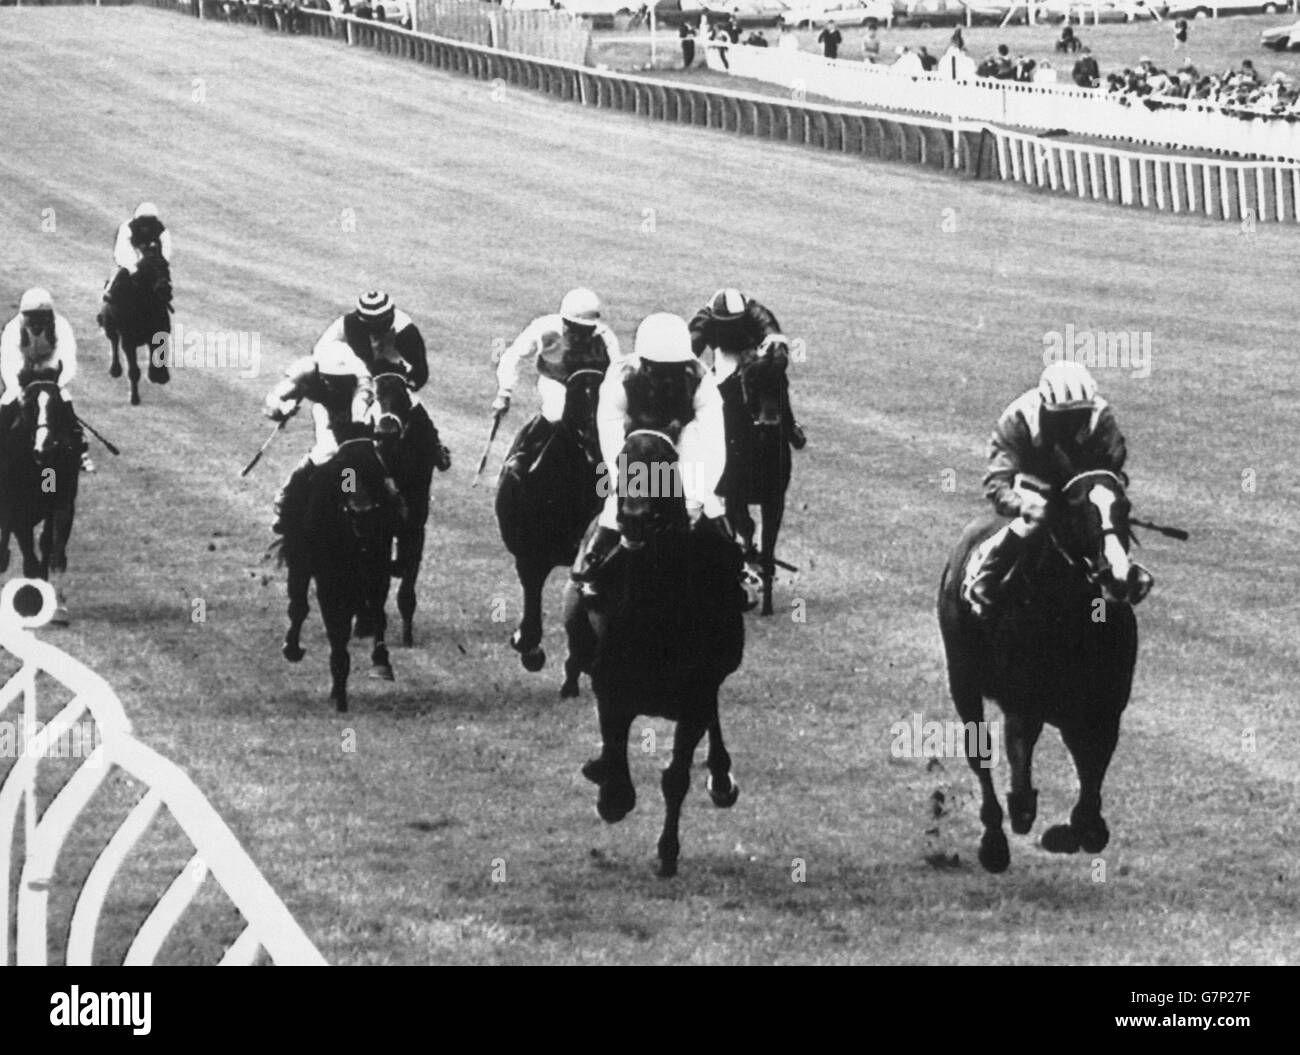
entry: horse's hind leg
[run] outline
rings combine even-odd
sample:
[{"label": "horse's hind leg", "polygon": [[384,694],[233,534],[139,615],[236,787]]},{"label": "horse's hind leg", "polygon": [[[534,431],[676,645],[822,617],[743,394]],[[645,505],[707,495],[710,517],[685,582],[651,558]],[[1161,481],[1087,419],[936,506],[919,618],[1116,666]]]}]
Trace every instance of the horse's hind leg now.
[{"label": "horse's hind leg", "polygon": [[[992,777],[991,767],[976,752],[966,751],[967,761],[979,781],[982,798],[980,817],[984,829],[979,852],[980,863],[988,872],[999,873],[1009,868],[1010,858],[1009,846],[1003,827],[1004,813],[998,800]],[[964,723],[976,723],[976,729],[984,724],[984,705],[982,696],[978,690],[969,689],[950,670],[950,688],[959,716]]]},{"label": "horse's hind leg", "polygon": [[1042,846],[1051,852],[1072,853],[1081,849],[1090,854],[1100,853],[1109,842],[1109,830],[1101,814],[1101,786],[1118,741],[1119,729],[1119,715],[1091,724],[1062,728],[1062,737],[1073,758],[1080,783],[1079,797],[1068,824],[1052,826],[1043,835]]},{"label": "horse's hind leg", "polygon": [[1043,726],[1042,717],[1031,718],[1018,714],[1006,714],[1005,719],[1006,748],[1011,771],[1011,786],[1007,796],[1007,804],[1012,832],[1022,835],[1028,833],[1036,819],[1037,807],[1037,792],[1032,785],[1032,755]]},{"label": "horse's hind leg", "polygon": [[374,629],[374,643],[371,655],[371,666],[369,677],[380,680],[393,681],[394,675],[386,642],[387,619],[385,610],[389,584],[388,574],[385,569],[382,584],[377,584],[372,594]]},{"label": "horse's hind leg", "polygon": [[346,712],[348,708],[347,683],[351,665],[348,649],[351,627],[351,613],[345,605],[327,603],[318,593],[318,600],[326,628],[330,649],[331,694],[330,698],[338,712]]},{"label": "horse's hind leg", "polygon": [[17,529],[15,536],[23,559],[23,577],[28,578],[45,578],[46,574],[35,545],[33,525],[25,525]]},{"label": "horse's hind leg", "polygon": [[139,384],[141,372],[138,362],[138,349],[133,345],[128,345],[126,352],[128,363],[127,370],[131,393],[130,400],[131,405],[139,405],[141,401],[139,390]]},{"label": "horse's hind leg", "polygon": [[732,773],[732,761],[724,743],[719,720],[716,713],[708,728],[708,736],[709,744],[707,762],[709,773],[707,788],[714,805],[720,808],[729,808],[734,805],[738,798],[739,790]]},{"label": "horse's hind leg", "polygon": [[567,653],[565,661],[565,679],[560,690],[561,699],[578,697],[580,691],[579,680],[581,673],[589,673],[594,659],[597,642],[577,584],[571,581],[566,584],[564,595],[564,614],[567,642]]},{"label": "horse's hind leg", "polygon": [[670,764],[662,773],[661,784],[665,802],[665,822],[658,844],[658,874],[662,879],[676,876],[680,852],[679,825],[682,807],[690,784],[690,770],[695,750],[707,727],[706,723],[688,720],[678,723],[674,738],[673,754]]},{"label": "horse's hind leg", "polygon": [[772,594],[775,571],[775,549],[784,514],[784,493],[773,500],[765,501],[762,506],[762,529],[759,559],[763,588],[761,615],[768,616],[773,614]]},{"label": "horse's hind leg", "polygon": [[305,560],[290,558],[287,568],[288,578],[288,612],[289,624],[281,649],[282,654],[288,662],[297,663],[302,659],[305,653],[300,643],[300,637],[302,626],[309,611],[308,594],[310,575]]},{"label": "horse's hind leg", "polygon": [[416,587],[425,541],[425,528],[423,522],[418,528],[410,530],[399,542],[399,555],[400,579],[397,595],[397,605],[402,621],[401,644],[405,647],[413,647],[413,620],[416,608]]}]

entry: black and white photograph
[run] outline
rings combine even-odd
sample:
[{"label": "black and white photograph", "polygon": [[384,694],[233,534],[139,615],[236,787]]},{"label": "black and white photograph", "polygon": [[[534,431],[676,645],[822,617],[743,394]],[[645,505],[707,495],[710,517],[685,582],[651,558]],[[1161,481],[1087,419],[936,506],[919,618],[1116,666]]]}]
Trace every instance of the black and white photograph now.
[{"label": "black and white photograph", "polygon": [[[1259,968],[1300,964],[1300,377],[1293,288],[1300,251],[1300,13],[1294,0],[647,0],[0,0],[0,965],[1104,967],[1076,1034],[1251,1033],[1263,1023]],[[196,1039],[162,989],[69,972],[22,1012],[45,1027]],[[1025,1001],[1066,999],[1036,973]]]}]

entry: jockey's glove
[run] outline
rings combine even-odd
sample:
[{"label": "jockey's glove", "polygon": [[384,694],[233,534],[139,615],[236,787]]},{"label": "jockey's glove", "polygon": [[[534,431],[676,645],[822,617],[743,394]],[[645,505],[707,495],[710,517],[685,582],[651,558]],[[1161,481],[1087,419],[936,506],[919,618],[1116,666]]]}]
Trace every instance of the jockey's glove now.
[{"label": "jockey's glove", "polygon": [[764,356],[769,355],[778,348],[784,349],[788,350],[788,341],[784,334],[769,334],[763,340],[759,348],[759,355]]},{"label": "jockey's glove", "polygon": [[510,393],[504,390],[499,390],[490,408],[494,414],[503,414],[508,411],[511,404],[511,397]]},{"label": "jockey's glove", "polygon": [[1047,500],[1044,496],[1033,490],[1022,489],[1017,492],[1020,500],[1019,513],[1023,518],[1032,523],[1041,523],[1047,516]]},{"label": "jockey's glove", "polygon": [[284,400],[266,410],[267,415],[270,419],[279,423],[285,422],[295,414],[299,405],[297,401]]}]

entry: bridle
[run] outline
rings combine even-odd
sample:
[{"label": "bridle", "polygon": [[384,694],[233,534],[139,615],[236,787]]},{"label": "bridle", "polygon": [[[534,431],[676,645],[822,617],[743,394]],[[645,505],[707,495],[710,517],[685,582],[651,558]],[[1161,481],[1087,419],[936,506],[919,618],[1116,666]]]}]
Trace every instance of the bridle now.
[{"label": "bridle", "polygon": [[[1092,585],[1096,585],[1109,567],[1109,563],[1104,556],[1098,562],[1086,557],[1076,557],[1067,550],[1058,537],[1054,528],[1049,527],[1048,534],[1054,548],[1069,566],[1082,570],[1087,581]],[[1124,493],[1123,482],[1117,474],[1108,470],[1091,470],[1074,475],[1060,488],[1058,494],[1065,495],[1080,481],[1093,478],[1106,478],[1114,483],[1121,497]],[[1107,536],[1114,536],[1122,546],[1126,541],[1112,517],[1109,523],[1103,523],[1100,538],[1102,551]]]},{"label": "bridle", "polygon": [[[403,420],[397,413],[380,409],[374,420],[375,429],[377,436],[381,431],[380,426],[386,421],[393,421],[396,425],[396,438],[400,440],[406,435],[407,421]],[[390,371],[375,376],[374,380],[377,384],[380,380],[391,379],[399,381],[405,386],[406,382],[405,375]]]}]

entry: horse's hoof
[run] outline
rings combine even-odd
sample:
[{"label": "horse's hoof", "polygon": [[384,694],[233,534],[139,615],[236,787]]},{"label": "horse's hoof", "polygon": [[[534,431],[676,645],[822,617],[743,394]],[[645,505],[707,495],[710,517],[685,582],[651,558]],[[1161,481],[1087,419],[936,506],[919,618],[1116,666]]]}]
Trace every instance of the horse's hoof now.
[{"label": "horse's hoof", "polygon": [[577,698],[580,694],[580,689],[577,679],[567,679],[562,685],[558,693],[562,699]]},{"label": "horse's hoof", "polygon": [[1010,863],[1009,845],[1005,836],[1000,830],[996,832],[986,832],[981,841],[979,852],[979,858],[981,865],[986,871],[996,874],[1006,871]]},{"label": "horse's hoof", "polygon": [[715,807],[724,809],[733,807],[738,799],[739,791],[738,782],[728,773],[729,790],[724,792],[716,791],[711,773],[707,780],[707,789]]},{"label": "horse's hoof", "polygon": [[346,697],[335,696],[331,696],[331,699],[335,706],[336,711],[340,713],[345,713],[348,709],[348,705]]},{"label": "horse's hoof", "polygon": [[538,672],[545,666],[546,658],[546,653],[540,646],[530,651],[521,654],[521,662],[524,668],[529,672]]},{"label": "horse's hoof", "polygon": [[626,817],[635,808],[635,791],[626,797],[620,796],[606,795],[602,787],[602,794],[598,797],[597,810],[598,814],[603,821],[610,824],[617,823]]},{"label": "horse's hoof", "polygon": [[63,604],[59,604],[55,607],[54,612],[49,621],[51,625],[65,627],[69,625],[70,620],[67,608]]},{"label": "horse's hoof", "polygon": [[403,628],[401,636],[401,643],[402,647],[410,648],[414,645],[413,634],[413,629],[408,625]]},{"label": "horse's hoof", "polygon": [[678,864],[676,860],[672,860],[660,859],[656,868],[656,874],[659,879],[667,879],[674,878],[678,872]]},{"label": "horse's hoof", "polygon": [[1041,845],[1043,849],[1053,853],[1071,854],[1077,852],[1080,848],[1080,839],[1074,828],[1068,824],[1053,825],[1045,831],[1041,839]]},{"label": "horse's hoof", "polygon": [[305,651],[300,645],[286,641],[282,644],[281,651],[282,655],[289,663],[296,663],[301,661],[305,655]]},{"label": "horse's hoof", "polygon": [[1096,827],[1082,829],[1072,824],[1072,829],[1077,833],[1080,847],[1083,851],[1089,854],[1096,854],[1105,849],[1109,842],[1109,830],[1104,821],[1099,818]]},{"label": "horse's hoof", "polygon": [[371,679],[387,681],[394,681],[395,677],[391,665],[387,664],[376,664],[371,667],[368,675]]},{"label": "horse's hoof", "polygon": [[136,406],[140,405],[141,401],[139,394],[133,392],[131,396],[130,403],[132,406]]},{"label": "horse's hoof", "polygon": [[1036,817],[1038,795],[1036,789],[1023,794],[1010,793],[1007,797],[1008,809],[1012,831],[1016,834],[1021,835],[1027,834],[1032,827]]},{"label": "horse's hoof", "polygon": [[115,363],[110,365],[109,372],[111,378],[119,378],[122,376],[123,370],[120,364]]}]

